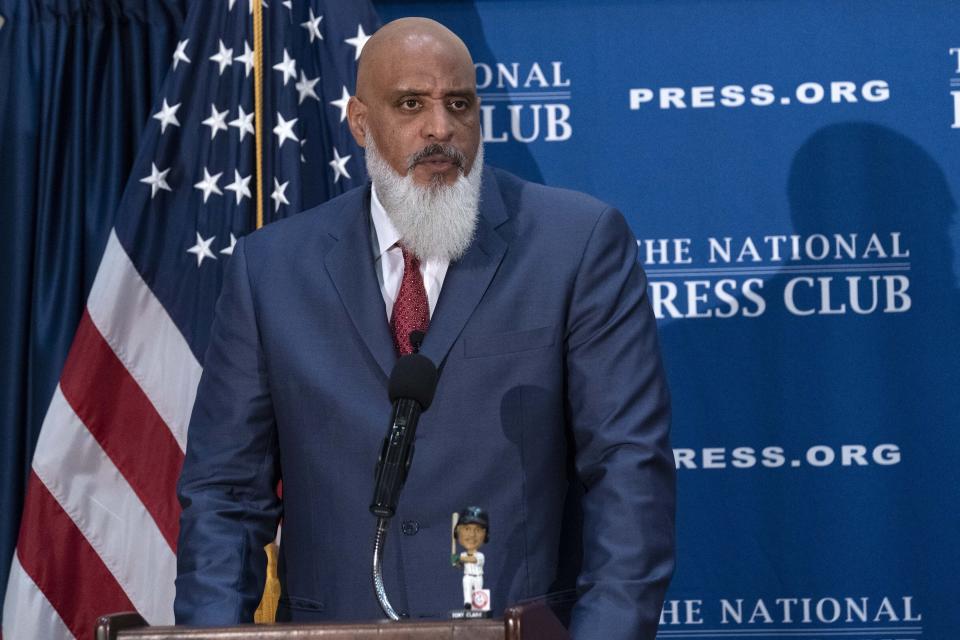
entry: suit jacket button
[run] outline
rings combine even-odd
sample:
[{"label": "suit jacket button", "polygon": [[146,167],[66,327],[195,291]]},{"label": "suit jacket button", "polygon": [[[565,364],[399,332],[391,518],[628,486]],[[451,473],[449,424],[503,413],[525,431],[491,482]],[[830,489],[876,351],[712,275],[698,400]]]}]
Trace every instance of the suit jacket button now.
[{"label": "suit jacket button", "polygon": [[404,535],[411,536],[416,535],[419,530],[419,522],[412,520],[407,520],[402,523],[401,527],[401,531]]}]

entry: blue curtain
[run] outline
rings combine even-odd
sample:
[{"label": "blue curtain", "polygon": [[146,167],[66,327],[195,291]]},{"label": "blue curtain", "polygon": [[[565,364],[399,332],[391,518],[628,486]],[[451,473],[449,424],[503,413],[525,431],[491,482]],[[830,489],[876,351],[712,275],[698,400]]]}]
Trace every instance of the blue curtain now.
[{"label": "blue curtain", "polygon": [[149,120],[152,100],[168,69],[186,11],[187,0],[0,0],[0,124],[0,326],[0,543],[0,595],[5,591],[10,561],[16,542],[26,480],[36,440],[97,268],[144,126]]}]

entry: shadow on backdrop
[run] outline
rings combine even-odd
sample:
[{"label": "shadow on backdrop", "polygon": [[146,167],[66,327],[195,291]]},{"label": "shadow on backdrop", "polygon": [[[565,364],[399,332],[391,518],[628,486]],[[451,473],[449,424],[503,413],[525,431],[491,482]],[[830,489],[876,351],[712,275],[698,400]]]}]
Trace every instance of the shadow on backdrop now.
[{"label": "shadow on backdrop", "polygon": [[[671,595],[726,593],[730,584],[747,585],[757,593],[870,594],[892,589],[913,593],[928,602],[939,598],[932,573],[951,581],[944,566],[957,566],[957,547],[946,538],[960,523],[954,509],[941,509],[935,498],[944,480],[957,477],[951,461],[960,452],[954,433],[960,411],[960,350],[956,333],[960,322],[960,302],[950,233],[957,207],[942,168],[921,146],[894,130],[874,124],[851,122],[822,127],[803,143],[793,158],[787,188],[793,230],[782,234],[858,236],[857,257],[781,263],[812,266],[812,272],[780,272],[762,285],[767,308],[761,316],[676,320],[661,333],[674,401],[673,447],[697,449],[697,470],[679,469],[679,571]],[[726,469],[702,469],[701,447],[726,447]],[[845,444],[866,446],[866,464],[841,464],[840,448]],[[808,463],[809,449],[820,444],[832,448],[837,459],[821,468]],[[734,447],[753,447],[757,463],[741,470],[730,463]],[[762,447],[783,446],[786,461],[770,469],[761,463]],[[880,443],[896,443],[900,455],[883,455],[881,464],[871,456]],[[876,234],[887,257],[864,253],[871,234]],[[790,312],[783,298],[792,286],[796,312]],[[868,265],[870,270],[826,270],[855,264]],[[894,258],[893,234],[899,234],[899,258]],[[827,307],[822,286],[831,296]]]}]

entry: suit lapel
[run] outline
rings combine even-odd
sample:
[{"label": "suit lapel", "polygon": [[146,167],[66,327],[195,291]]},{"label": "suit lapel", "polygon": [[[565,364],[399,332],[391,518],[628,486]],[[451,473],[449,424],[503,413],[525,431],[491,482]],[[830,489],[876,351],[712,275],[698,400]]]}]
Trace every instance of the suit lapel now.
[{"label": "suit lapel", "polygon": [[369,212],[369,185],[362,200],[355,205],[346,205],[340,212],[342,220],[330,234],[339,241],[327,254],[325,265],[343,304],[363,341],[387,378],[397,360],[372,257]]},{"label": "suit lapel", "polygon": [[421,351],[439,367],[444,360],[489,286],[507,250],[507,243],[495,229],[508,219],[495,176],[491,170],[485,170],[483,178],[481,205],[475,240],[462,258],[450,266],[445,277],[438,302],[431,320]]}]

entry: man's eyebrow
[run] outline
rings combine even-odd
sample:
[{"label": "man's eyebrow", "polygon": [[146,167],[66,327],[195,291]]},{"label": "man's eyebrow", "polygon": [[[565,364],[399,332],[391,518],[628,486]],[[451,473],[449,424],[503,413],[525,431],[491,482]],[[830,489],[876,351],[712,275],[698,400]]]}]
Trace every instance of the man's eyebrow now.
[{"label": "man's eyebrow", "polygon": [[[432,91],[428,89],[411,87],[401,87],[391,92],[395,97],[406,96],[428,96],[432,94]],[[476,90],[471,87],[465,87],[461,88],[455,88],[444,92],[444,96],[474,97],[477,95]]]}]

